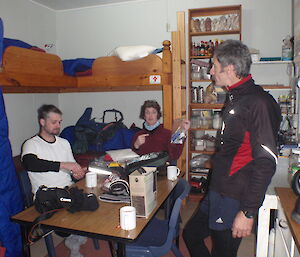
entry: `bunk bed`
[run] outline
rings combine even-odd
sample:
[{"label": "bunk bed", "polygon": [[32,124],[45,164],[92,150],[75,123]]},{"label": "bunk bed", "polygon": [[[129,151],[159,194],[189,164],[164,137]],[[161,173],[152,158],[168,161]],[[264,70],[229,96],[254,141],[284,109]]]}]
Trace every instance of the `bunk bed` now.
[{"label": "bunk bed", "polygon": [[177,18],[178,31],[172,32],[172,43],[168,40],[163,41],[163,49],[162,58],[152,54],[140,59],[132,61],[122,61],[118,57],[114,56],[99,57],[93,62],[91,75],[78,77],[66,75],[64,71],[63,63],[59,56],[52,54],[14,46],[7,47],[3,53],[2,60],[2,65],[0,64],[0,86],[4,93],[59,93],[82,92],[134,91],[151,91],[155,90],[162,91],[163,109],[163,119],[165,127],[171,129],[173,120],[180,118],[185,116],[185,79],[184,12],[178,12]]},{"label": "bunk bed", "polygon": [[164,122],[169,129],[172,121],[172,57],[170,49],[170,41],[167,40],[163,42],[163,57],[161,58],[153,54],[151,54],[141,59],[125,62],[115,56],[99,57],[93,62],[92,69],[92,75],[77,77],[66,75],[65,76],[62,61],[57,55],[45,53],[38,51],[13,46],[7,47],[3,54],[2,63],[2,68],[0,74],[0,85],[2,86],[4,93],[38,93],[55,92],[59,93],[70,92],[132,91],[151,90],[163,90],[163,96]]}]

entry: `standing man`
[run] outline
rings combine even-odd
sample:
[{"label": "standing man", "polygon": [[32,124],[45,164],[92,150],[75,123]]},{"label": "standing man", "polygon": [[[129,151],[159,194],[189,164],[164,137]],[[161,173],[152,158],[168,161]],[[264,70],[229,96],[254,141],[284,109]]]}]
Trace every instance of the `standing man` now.
[{"label": "standing man", "polygon": [[[218,137],[216,153],[213,159],[213,165],[212,176],[208,193],[193,216],[188,222],[184,230],[183,235],[186,244],[192,257],[235,257],[242,238],[250,235],[253,226],[254,220],[263,201],[267,188],[276,169],[277,159],[277,135],[281,120],[281,114],[279,106],[273,98],[259,86],[255,84],[250,74],[251,58],[248,47],[238,40],[227,40],[215,49],[211,73],[214,77],[216,86],[224,86],[228,89],[229,98],[223,111],[223,125]],[[208,235],[212,237],[213,248],[210,254],[203,241]]]},{"label": "standing man", "polygon": [[[24,168],[27,170],[32,186],[32,190],[34,195],[40,186],[44,185],[48,187],[56,187],[63,188],[72,184],[72,176],[76,179],[84,178],[86,170],[79,165],[75,160],[72,153],[71,147],[68,141],[62,138],[58,137],[60,131],[62,119],[62,113],[58,108],[53,105],[42,105],[38,110],[38,120],[40,127],[39,133],[31,138],[25,141],[22,147],[22,152],[21,156]],[[75,235],[71,235],[66,238],[65,242],[66,246],[72,251],[70,257],[80,257],[82,256],[79,251],[80,245],[86,242],[86,238]]]}]

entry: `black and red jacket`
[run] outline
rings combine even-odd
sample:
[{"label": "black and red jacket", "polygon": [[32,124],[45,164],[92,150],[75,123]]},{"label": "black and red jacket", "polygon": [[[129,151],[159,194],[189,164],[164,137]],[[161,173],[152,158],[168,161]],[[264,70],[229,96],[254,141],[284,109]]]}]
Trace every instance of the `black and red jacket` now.
[{"label": "black and red jacket", "polygon": [[219,193],[222,195],[236,199],[240,201],[240,209],[256,213],[263,202],[266,190],[276,169],[277,159],[277,136],[281,120],[281,112],[279,106],[271,95],[262,89],[263,88],[255,84],[250,75],[238,83],[228,88],[229,92],[228,100],[223,111],[223,124],[217,140],[217,152],[213,159],[213,168],[210,189]]}]

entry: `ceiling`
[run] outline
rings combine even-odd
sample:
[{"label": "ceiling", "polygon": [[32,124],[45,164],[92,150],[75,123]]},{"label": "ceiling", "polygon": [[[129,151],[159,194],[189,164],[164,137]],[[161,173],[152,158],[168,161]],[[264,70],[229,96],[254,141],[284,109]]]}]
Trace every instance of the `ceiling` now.
[{"label": "ceiling", "polygon": [[33,2],[44,6],[50,8],[50,9],[59,11],[60,10],[64,10],[80,8],[95,6],[111,4],[120,3],[124,2],[137,1],[138,0],[30,0]]}]

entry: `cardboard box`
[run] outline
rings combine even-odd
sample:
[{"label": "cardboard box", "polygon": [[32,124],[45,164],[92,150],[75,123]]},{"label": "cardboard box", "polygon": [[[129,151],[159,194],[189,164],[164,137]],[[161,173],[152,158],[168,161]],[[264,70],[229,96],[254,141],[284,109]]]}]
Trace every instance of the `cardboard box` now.
[{"label": "cardboard box", "polygon": [[155,207],[157,203],[157,177],[156,172],[153,172],[153,169],[145,173],[141,173],[137,170],[133,172],[129,175],[130,194],[131,200],[131,205],[136,208],[136,217],[148,217],[151,213]]}]

